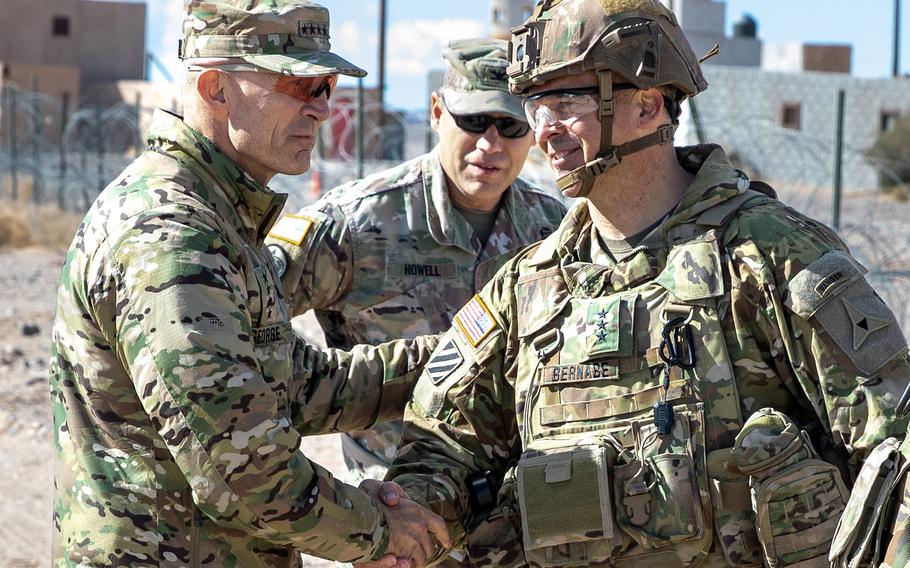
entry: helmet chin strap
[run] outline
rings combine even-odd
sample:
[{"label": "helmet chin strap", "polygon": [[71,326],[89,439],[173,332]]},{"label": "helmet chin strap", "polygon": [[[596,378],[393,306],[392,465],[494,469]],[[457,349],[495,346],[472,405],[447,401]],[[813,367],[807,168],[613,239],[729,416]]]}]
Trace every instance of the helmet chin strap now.
[{"label": "helmet chin strap", "polygon": [[556,179],[558,190],[563,191],[579,183],[583,184],[575,197],[586,197],[592,190],[596,177],[608,171],[620,163],[623,157],[655,145],[671,143],[676,129],[679,125],[677,121],[662,126],[652,133],[618,146],[612,146],[612,131],[614,111],[612,72],[608,70],[599,70],[598,75],[600,96],[598,114],[601,124],[600,152],[595,159]]}]

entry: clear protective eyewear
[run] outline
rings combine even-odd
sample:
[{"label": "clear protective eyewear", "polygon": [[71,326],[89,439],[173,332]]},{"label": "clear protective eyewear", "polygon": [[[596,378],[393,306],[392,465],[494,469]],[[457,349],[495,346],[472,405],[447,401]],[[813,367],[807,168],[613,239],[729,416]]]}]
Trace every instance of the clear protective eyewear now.
[{"label": "clear protective eyewear", "polygon": [[[561,89],[546,91],[527,97],[523,104],[528,123],[536,133],[541,126],[553,127],[558,123],[562,123],[567,126],[583,116],[598,111],[599,107],[598,97],[599,88],[595,86],[588,87]],[[624,83],[613,85],[613,91],[632,89],[638,89],[635,85]]]}]

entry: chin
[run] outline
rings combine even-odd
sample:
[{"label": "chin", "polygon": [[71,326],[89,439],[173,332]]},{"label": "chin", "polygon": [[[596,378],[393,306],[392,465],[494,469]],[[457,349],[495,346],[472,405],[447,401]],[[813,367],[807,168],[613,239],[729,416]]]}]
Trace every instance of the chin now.
[{"label": "chin", "polygon": [[583,182],[578,182],[560,191],[565,198],[576,198],[580,192],[582,188]]},{"label": "chin", "polygon": [[306,172],[310,169],[311,162],[309,156],[304,159],[290,160],[283,164],[282,174],[287,175],[300,175]]}]

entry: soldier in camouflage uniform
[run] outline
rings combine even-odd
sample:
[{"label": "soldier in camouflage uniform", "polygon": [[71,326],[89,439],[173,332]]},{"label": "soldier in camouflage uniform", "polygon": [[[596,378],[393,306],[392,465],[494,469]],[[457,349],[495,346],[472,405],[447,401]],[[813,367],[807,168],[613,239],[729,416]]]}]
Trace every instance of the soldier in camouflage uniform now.
[{"label": "soldier in camouflage uniform", "polygon": [[[439,145],[433,151],[394,168],[333,189],[318,202],[275,223],[267,242],[277,261],[293,315],[314,309],[330,347],[347,348],[360,343],[376,344],[396,338],[443,332],[451,325],[453,316],[515,252],[551,234],[566,212],[561,201],[517,177],[530,147],[531,137],[520,99],[507,92],[507,41],[471,38],[450,43],[443,52],[448,67],[442,90],[431,97],[431,125],[439,135]],[[344,459],[355,480],[383,478],[400,440],[401,422],[388,422],[363,432],[342,435]],[[472,121],[465,130],[453,119]],[[498,129],[486,116],[500,120]]]},{"label": "soldier in camouflage uniform", "polygon": [[102,192],[83,222],[68,253],[61,278],[53,336],[51,387],[56,446],[54,566],[300,566],[299,551],[339,560],[381,559],[386,567],[408,556],[419,566],[431,546],[426,523],[447,541],[442,520],[410,501],[392,510],[339,480],[297,451],[302,435],[364,428],[379,420],[400,417],[416,373],[436,342],[427,338],[344,352],[315,350],[293,335],[284,296],[263,239],[287,199],[265,185],[276,172],[300,173],[308,168],[316,126],[328,116],[328,99],[339,73],[362,76],[364,72],[329,51],[327,9],[307,2],[192,2],[188,5],[182,56],[191,66],[185,97],[186,119],[159,110],[150,131],[148,149]]},{"label": "soldier in camouflage uniform", "polygon": [[537,143],[549,156],[563,194],[580,199],[554,234],[513,258],[457,315],[422,374],[407,410],[401,448],[387,476],[446,519],[454,542],[464,542],[473,564],[507,566],[722,567],[907,567],[910,554],[910,482],[906,482],[910,444],[907,435],[910,377],[907,344],[893,315],[863,276],[865,270],[830,229],[778,202],[772,189],[734,169],[719,146],[672,147],[679,102],[707,88],[697,60],[671,12],[656,0],[544,0],[525,25],[513,31],[509,72],[512,91],[522,95]]}]

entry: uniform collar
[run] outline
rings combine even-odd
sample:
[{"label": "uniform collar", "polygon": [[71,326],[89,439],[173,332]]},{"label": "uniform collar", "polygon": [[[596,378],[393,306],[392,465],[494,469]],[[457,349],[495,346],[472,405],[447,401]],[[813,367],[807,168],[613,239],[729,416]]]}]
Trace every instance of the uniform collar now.
[{"label": "uniform collar", "polygon": [[287,194],[278,194],[249,176],[241,167],[218,149],[212,141],[190,127],[177,115],[159,109],[155,111],[148,138],[150,150],[169,156],[188,169],[212,181],[211,187],[206,184],[192,186],[192,193],[209,203],[220,213],[233,221],[234,225],[245,229],[256,243],[261,243],[271,226],[276,220],[287,199]]},{"label": "uniform collar", "polygon": [[[668,235],[676,234],[674,230],[684,225],[694,225],[699,216],[707,210],[743,193],[750,185],[745,175],[732,166],[722,148],[714,144],[677,148],[677,157],[681,165],[696,176],[667,220],[648,235],[641,244],[652,247],[667,246]],[[542,265],[554,260],[562,262],[587,262],[604,265],[613,265],[609,253],[605,251],[596,236],[596,230],[591,220],[588,200],[579,198],[573,205],[546,247],[542,247],[532,259],[532,263]]]},{"label": "uniform collar", "polygon": [[[520,192],[521,180],[516,180],[505,192],[492,230],[490,239],[483,247],[474,239],[473,230],[470,224],[454,206],[449,193],[445,174],[443,170],[437,146],[420,161],[427,209],[427,220],[431,236],[441,245],[456,246],[483,259],[502,254],[517,247],[522,243],[530,243],[540,239],[540,220],[532,218],[534,211],[530,210],[527,203],[522,202]],[[504,235],[511,243],[498,243],[490,242],[495,238],[504,239],[495,235]]]}]

